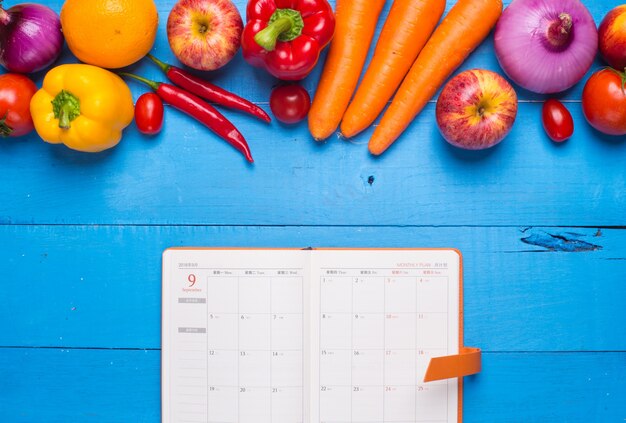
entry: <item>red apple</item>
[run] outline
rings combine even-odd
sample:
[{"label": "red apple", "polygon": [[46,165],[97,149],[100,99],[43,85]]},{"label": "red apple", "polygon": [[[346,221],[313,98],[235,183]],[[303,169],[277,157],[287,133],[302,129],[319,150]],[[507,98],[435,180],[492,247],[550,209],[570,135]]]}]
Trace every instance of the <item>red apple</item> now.
[{"label": "red apple", "polygon": [[442,135],[451,145],[470,150],[477,150],[489,148],[501,142],[509,133],[517,116],[518,102],[516,92],[510,84],[499,74],[486,70],[475,69],[462,72],[447,83],[442,92],[437,102],[436,113],[437,122]]},{"label": "red apple", "polygon": [[612,67],[619,70],[626,68],[626,5],[621,5],[611,10],[603,19],[599,27],[599,46],[600,52],[605,61]]},{"label": "red apple", "polygon": [[186,65],[192,68],[200,70],[215,70],[227,64],[234,56],[239,49],[243,24],[241,15],[231,0],[179,0],[170,13],[167,25],[167,33],[170,46],[177,58]]}]

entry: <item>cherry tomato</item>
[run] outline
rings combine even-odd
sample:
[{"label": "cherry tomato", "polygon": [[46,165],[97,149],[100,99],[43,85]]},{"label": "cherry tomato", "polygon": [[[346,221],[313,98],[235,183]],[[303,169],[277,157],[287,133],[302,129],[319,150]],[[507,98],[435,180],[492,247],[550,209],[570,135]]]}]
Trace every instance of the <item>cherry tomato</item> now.
[{"label": "cherry tomato", "polygon": [[307,91],[299,85],[295,84],[278,86],[272,92],[270,98],[270,107],[273,113],[278,120],[284,123],[291,124],[297,123],[305,119],[311,107],[311,100]]},{"label": "cherry tomato", "polygon": [[154,93],[146,93],[139,97],[135,106],[135,119],[137,127],[142,134],[149,135],[157,135],[161,130],[163,125],[164,115],[164,108],[163,103],[159,96]]},{"label": "cherry tomato", "polygon": [[613,69],[603,69],[593,74],[584,86],[582,103],[584,115],[587,120],[594,128],[603,133],[610,135],[626,135],[626,94],[624,90],[624,85],[626,81],[626,75],[622,72],[617,71]]},{"label": "cherry tomato", "polygon": [[544,104],[542,113],[543,121],[543,125],[546,132],[551,139],[556,142],[562,142],[568,139],[573,135],[574,129],[574,121],[569,111],[560,101],[553,99],[549,99]]},{"label": "cherry tomato", "polygon": [[30,112],[30,101],[37,90],[36,85],[28,78],[19,74],[4,74],[0,76],[0,136],[5,137],[17,137],[25,135],[31,132],[34,128]]}]

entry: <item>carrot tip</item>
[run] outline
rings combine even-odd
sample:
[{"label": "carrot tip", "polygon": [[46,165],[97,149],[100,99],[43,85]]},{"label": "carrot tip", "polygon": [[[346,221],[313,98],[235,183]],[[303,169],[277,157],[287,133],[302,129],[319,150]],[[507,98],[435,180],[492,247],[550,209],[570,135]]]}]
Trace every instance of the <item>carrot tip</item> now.
[{"label": "carrot tip", "polygon": [[358,133],[354,133],[350,131],[347,131],[342,129],[341,132],[341,136],[346,139],[348,139],[353,137]]},{"label": "carrot tip", "polygon": [[340,127],[340,131],[343,137],[347,138],[351,138],[352,136],[356,135],[351,129],[350,127],[345,124],[345,117],[344,119],[344,123],[343,121]]},{"label": "carrot tip", "polygon": [[371,146],[368,148],[370,153],[375,156],[379,156],[387,150],[385,149],[374,148]]}]

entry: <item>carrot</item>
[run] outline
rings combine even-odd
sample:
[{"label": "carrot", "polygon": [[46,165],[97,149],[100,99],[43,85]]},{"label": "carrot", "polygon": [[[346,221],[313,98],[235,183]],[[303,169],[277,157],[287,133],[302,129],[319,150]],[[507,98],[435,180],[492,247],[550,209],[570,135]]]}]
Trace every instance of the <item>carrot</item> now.
[{"label": "carrot", "polygon": [[373,58],[351,104],[344,115],[341,125],[342,134],[347,137],[351,137],[359,133],[371,125],[384,108],[402,81],[430,37],[445,9],[446,0],[395,0],[380,35]]},{"label": "carrot", "polygon": [[356,87],[369,50],[379,16],[386,0],[336,0],[336,22],[335,33],[309,115],[309,128],[312,135],[318,141],[328,138],[337,129]]},{"label": "carrot", "polygon": [[469,55],[488,35],[502,13],[502,0],[459,0],[433,34],[431,38],[421,52],[403,82],[369,142],[369,151],[375,155],[380,155],[401,135],[411,122],[421,111],[445,81],[464,61]]}]

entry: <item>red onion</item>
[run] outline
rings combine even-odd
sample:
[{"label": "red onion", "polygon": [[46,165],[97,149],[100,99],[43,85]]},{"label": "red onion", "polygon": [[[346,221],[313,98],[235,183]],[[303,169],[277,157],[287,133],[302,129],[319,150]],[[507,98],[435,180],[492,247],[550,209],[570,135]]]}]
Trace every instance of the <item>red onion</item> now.
[{"label": "red onion", "polygon": [[494,39],[496,53],[501,66],[505,73],[520,86],[537,93],[555,93],[563,91],[571,87],[581,80],[593,63],[596,54],[598,43],[597,29],[592,16],[583,4],[578,0],[514,0],[504,11],[496,27]]},{"label": "red onion", "polygon": [[10,72],[23,73],[36,72],[49,66],[59,57],[63,44],[63,38],[59,16],[49,7],[37,4],[28,3],[14,6],[7,10],[3,9],[0,1],[0,64]]}]

